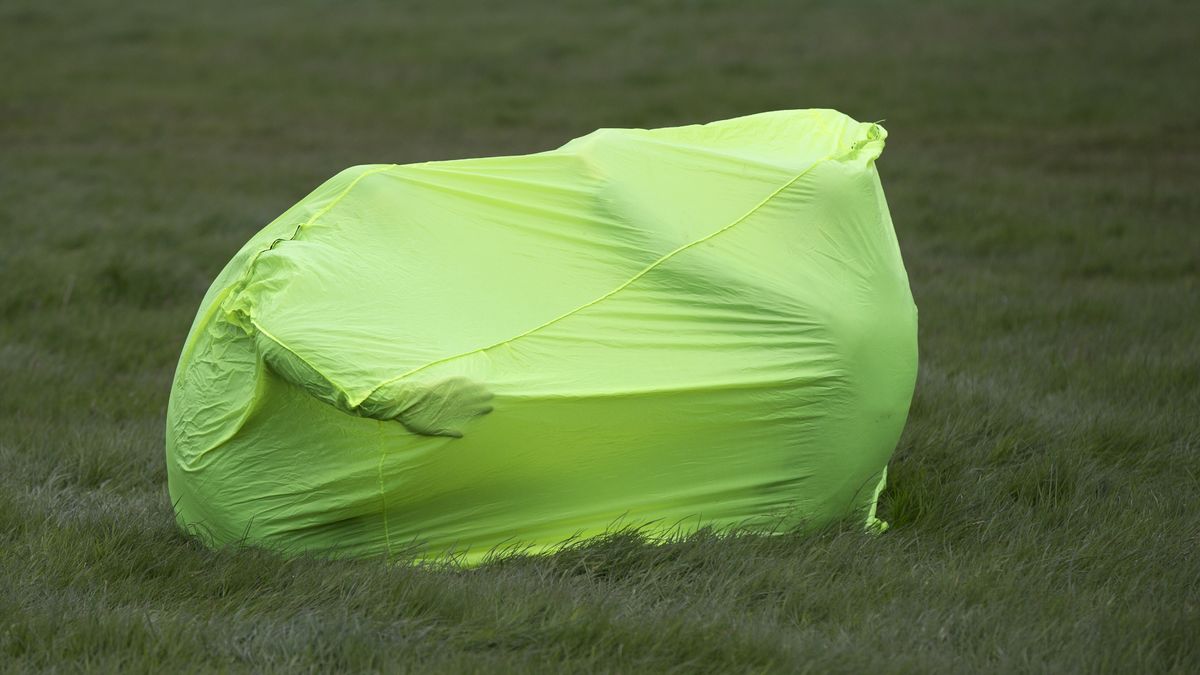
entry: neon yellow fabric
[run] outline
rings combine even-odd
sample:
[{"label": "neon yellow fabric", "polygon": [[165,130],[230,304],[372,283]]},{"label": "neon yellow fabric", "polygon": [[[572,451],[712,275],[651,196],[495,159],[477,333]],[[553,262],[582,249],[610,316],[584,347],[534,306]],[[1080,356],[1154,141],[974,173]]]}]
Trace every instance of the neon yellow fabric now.
[{"label": "neon yellow fabric", "polygon": [[427,558],[452,553],[473,564],[498,547],[543,550],[620,525],[643,525],[647,534],[681,533],[702,526],[784,528],[856,515],[875,528],[874,506],[910,402],[916,370],[916,312],[874,162],[884,146],[885,130],[826,109],[767,113],[703,125],[651,130],[604,128],[551,151],[531,155],[352,168],[338,174],[262,230],[236,255],[209,290],[183,350],[168,411],[167,448],[170,490],[179,521],[215,545],[241,541],[283,550],[362,555],[415,550]]}]

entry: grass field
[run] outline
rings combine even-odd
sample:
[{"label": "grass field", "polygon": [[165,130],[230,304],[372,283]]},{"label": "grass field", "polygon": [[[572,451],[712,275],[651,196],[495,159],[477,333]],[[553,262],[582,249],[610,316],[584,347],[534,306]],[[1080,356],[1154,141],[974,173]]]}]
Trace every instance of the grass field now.
[{"label": "grass field", "polygon": [[[335,669],[398,671],[1200,672],[1200,54],[1195,45],[1200,6],[1193,2],[730,2],[388,3],[9,2],[0,5],[0,669],[305,671]],[[381,561],[287,560],[252,550],[208,551],[175,529],[165,486],[163,426],[170,379],[187,329],[208,283],[246,238],[324,179],[348,165],[541,151],[600,126],[658,126],[800,107],[834,107],[863,120],[886,120],[890,144],[879,164],[921,316],[921,375],[880,510],[893,529],[876,538],[848,527],[806,537],[698,536],[662,547],[620,535],[550,557],[507,560],[472,571],[385,566]]]}]

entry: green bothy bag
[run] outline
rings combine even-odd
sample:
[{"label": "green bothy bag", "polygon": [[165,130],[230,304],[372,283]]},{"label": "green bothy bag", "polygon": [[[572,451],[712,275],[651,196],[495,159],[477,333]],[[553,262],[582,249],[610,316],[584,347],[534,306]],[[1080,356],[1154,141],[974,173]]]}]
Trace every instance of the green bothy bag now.
[{"label": "green bothy bag", "polygon": [[878,530],[875,505],[910,403],[917,366],[916,311],[874,162],[884,147],[885,130],[827,109],[767,113],[701,125],[659,129],[602,129],[547,152],[521,156],[355,167],[334,176],[252,238],[223,270],[205,297],[182,352],[166,420],[169,485],[178,521],[214,546],[243,542],[295,554],[456,556],[469,565],[500,549],[544,551],[624,525],[654,536],[685,533],[703,526],[778,530],[852,517]]}]

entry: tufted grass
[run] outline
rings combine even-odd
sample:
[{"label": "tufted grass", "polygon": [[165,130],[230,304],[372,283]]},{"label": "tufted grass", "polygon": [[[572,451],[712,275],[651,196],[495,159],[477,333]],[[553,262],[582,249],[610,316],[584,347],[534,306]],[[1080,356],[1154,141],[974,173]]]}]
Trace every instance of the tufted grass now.
[{"label": "tufted grass", "polygon": [[[0,670],[223,671],[992,672],[1197,672],[1200,666],[1200,104],[1195,2],[1142,2],[734,2],[666,0],[636,3],[315,2],[283,4],[13,0],[0,6]],[[899,444],[880,510],[893,529],[877,538],[844,526],[805,537],[700,534],[656,547],[625,530],[549,557],[500,559],[475,571],[280,557],[253,550],[208,551],[175,529],[165,488],[163,421],[172,367],[207,283],[245,239],[322,180],[347,165],[536,151],[602,126],[662,126],[788,107],[835,107],[863,120],[885,119],[891,138],[880,165],[921,316],[921,372],[909,424]]]}]

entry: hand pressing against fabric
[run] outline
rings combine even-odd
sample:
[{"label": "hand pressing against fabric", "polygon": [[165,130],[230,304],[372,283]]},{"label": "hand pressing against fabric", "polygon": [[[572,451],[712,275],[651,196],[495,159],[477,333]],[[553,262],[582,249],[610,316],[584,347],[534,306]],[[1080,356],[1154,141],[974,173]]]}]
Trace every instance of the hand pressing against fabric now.
[{"label": "hand pressing against fabric", "polygon": [[493,408],[489,403],[494,395],[482,385],[465,377],[456,376],[431,384],[404,384],[395,399],[404,405],[393,417],[412,432],[423,435],[462,438],[464,425],[472,419],[492,412]]}]

